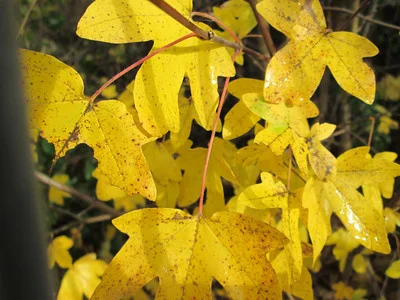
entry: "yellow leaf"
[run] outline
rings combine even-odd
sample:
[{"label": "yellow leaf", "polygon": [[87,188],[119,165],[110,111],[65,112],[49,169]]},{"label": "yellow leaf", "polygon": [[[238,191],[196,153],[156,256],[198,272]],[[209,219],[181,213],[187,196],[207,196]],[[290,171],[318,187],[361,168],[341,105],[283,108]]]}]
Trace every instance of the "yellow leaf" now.
[{"label": "yellow leaf", "polygon": [[381,94],[384,99],[387,100],[396,101],[400,100],[400,76],[395,77],[390,74],[386,74],[381,80],[378,84],[377,89],[379,94]]},{"label": "yellow leaf", "polygon": [[302,107],[298,106],[287,107],[285,103],[273,104],[265,102],[261,94],[257,93],[246,93],[242,98],[247,107],[254,113],[265,119],[267,123],[266,128],[257,134],[255,138],[255,143],[263,143],[271,148],[274,154],[281,155],[287,146],[291,145],[297,163],[303,174],[307,174],[307,146],[304,138],[308,136],[310,131],[306,116]]},{"label": "yellow leaf", "polygon": [[199,215],[193,217],[178,209],[143,209],[129,213],[114,220],[114,225],[123,232],[128,234],[130,238],[118,253],[110,264],[104,275],[103,280],[94,293],[92,299],[119,299],[125,296],[129,296],[155,277],[160,277],[160,286],[155,299],[191,299],[200,297],[206,299],[211,298],[211,285],[212,277],[219,281],[232,299],[281,299],[281,291],[272,267],[265,256],[267,252],[281,247],[288,241],[283,235],[273,228],[261,222],[244,215],[228,212],[219,212],[209,218]]},{"label": "yellow leaf", "polygon": [[340,228],[331,235],[327,240],[326,245],[336,245],[333,249],[333,254],[335,259],[339,261],[339,269],[342,273],[344,270],[347,259],[349,253],[360,245],[351,234],[342,228]]},{"label": "yellow leaf", "polygon": [[[229,92],[241,100],[238,104],[232,108],[225,118],[223,137],[229,139],[234,138],[243,134],[250,130],[261,118],[267,121],[266,128],[256,134],[255,142],[264,144],[270,147],[274,154],[281,155],[288,145],[291,145],[297,163],[303,174],[307,174],[307,156],[308,152],[306,142],[304,138],[308,136],[310,132],[307,119],[318,115],[318,108],[310,101],[305,101],[298,106],[292,107],[288,107],[284,104],[273,104],[265,102],[262,92],[262,88],[263,82],[259,80],[243,78],[233,81],[228,88]],[[247,107],[243,107],[243,102]]]},{"label": "yellow leaf", "polygon": [[387,276],[394,279],[399,279],[400,277],[400,260],[397,260],[393,262],[386,271],[385,273],[386,275]]},{"label": "yellow leaf", "polygon": [[155,179],[160,182],[166,184],[171,180],[176,181],[180,181],[182,178],[181,172],[179,167],[175,160],[164,145],[162,143],[154,141],[143,146],[146,158],[149,162],[150,168],[152,172]]},{"label": "yellow leaf", "polygon": [[[169,130],[173,132],[179,132],[180,127],[178,99],[177,95],[185,74],[189,78],[193,103],[201,126],[207,130],[211,130],[215,117],[215,113],[219,100],[217,76],[234,76],[234,70],[230,57],[226,49],[211,42],[200,41],[196,38],[181,43],[159,54],[153,59],[146,61],[140,69],[136,77],[134,95],[137,109],[144,128],[153,135],[160,136]],[[155,76],[155,74],[168,74],[167,78],[163,76]]]},{"label": "yellow leaf", "polygon": [[330,32],[327,28],[320,1],[301,0],[297,1],[286,0],[282,1],[269,1],[265,0],[257,5],[257,9],[264,18],[274,27],[285,34],[290,39],[289,43],[274,55],[268,65],[265,77],[264,94],[266,101],[275,103],[285,101],[289,103],[298,103],[310,99],[319,84],[327,65],[336,80],[342,88],[354,96],[369,104],[374,101],[375,93],[375,75],[369,66],[361,58],[375,56],[378,52],[377,47],[365,38],[349,32]]},{"label": "yellow leaf", "polygon": [[[121,43],[138,42],[154,40],[155,44],[159,47],[172,42],[188,33],[190,31],[169,16],[150,2],[145,0],[135,0],[131,1],[115,0],[96,0],[89,6],[79,22],[77,28],[77,35],[81,37],[93,40],[115,43]],[[166,2],[172,6],[179,12],[189,19],[192,8],[192,0],[167,0]]]},{"label": "yellow leaf", "polygon": [[303,196],[303,206],[309,209],[308,226],[313,243],[314,249],[314,261],[320,252],[330,232],[330,225],[329,221],[332,211],[335,212],[352,236],[362,245],[372,250],[386,254],[390,252],[390,246],[388,242],[384,221],[381,213],[372,207],[366,206],[366,199],[348,182],[337,179],[335,181],[327,180],[325,182],[314,178],[310,178],[306,185]]},{"label": "yellow leaf", "polygon": [[288,208],[288,194],[285,186],[279,181],[275,182],[271,174],[265,172],[261,173],[261,177],[262,183],[253,185],[247,188],[240,194],[238,199],[239,203],[249,207],[258,209],[273,208]]},{"label": "yellow leaf", "polygon": [[385,229],[384,220],[381,214],[373,208],[365,205],[366,201],[364,197],[355,189],[343,182],[337,181],[338,182],[325,184],[327,195],[335,213],[336,213],[353,237],[366,247],[372,250],[386,254],[390,252],[390,248]]},{"label": "yellow leaf", "polygon": [[116,98],[118,94],[117,92],[116,85],[112,84],[113,85],[109,85],[104,91],[100,94],[107,99],[114,99]]},{"label": "yellow leaf", "polygon": [[[201,126],[210,131],[215,118],[215,112],[219,101],[217,76],[233,76],[235,72],[231,59],[225,47],[195,38],[190,38],[166,50],[144,63],[137,74],[135,81],[134,97],[139,117],[145,130],[155,136],[160,136],[168,131],[179,132],[180,128],[178,97],[179,90],[185,75],[189,78],[191,91],[194,104]],[[191,32],[165,13],[149,1],[141,0],[130,1],[118,0],[97,0],[90,5],[78,24],[77,34],[82,37],[95,40],[113,43],[124,43],[154,40],[153,51]],[[175,0],[166,1],[184,16],[189,19],[192,8],[192,0],[179,1]],[[210,31],[212,30],[204,24],[197,24],[204,29]]]},{"label": "yellow leaf", "polygon": [[228,86],[228,92],[240,100],[227,114],[225,118],[223,130],[223,138],[228,140],[233,139],[242,135],[249,131],[260,119],[260,117],[249,110],[242,100],[243,95],[257,91],[262,91],[263,83],[261,80],[250,79],[246,78],[243,78],[230,82]]},{"label": "yellow leaf", "polygon": [[57,296],[57,300],[81,300],[83,295],[90,299],[96,287],[100,282],[99,276],[101,276],[105,270],[107,265],[104,261],[96,259],[96,253],[89,253],[77,260],[72,266],[65,274],[62,280],[59,292]]},{"label": "yellow leaf", "polygon": [[[371,161],[367,160],[372,158],[368,155],[365,157],[367,161],[364,161],[365,164],[372,164],[372,167],[367,168],[367,172],[375,171],[381,173],[377,175],[380,177],[376,179],[375,183],[371,182],[362,185],[362,190],[365,197],[376,210],[382,213],[383,211],[383,203],[382,196],[388,199],[392,197],[395,183],[395,176],[400,176],[399,169],[396,173],[397,164],[390,164],[395,161],[397,157],[397,154],[393,152],[382,152],[375,155],[373,159],[374,161],[374,165]],[[380,164],[376,163],[380,161]],[[376,175],[370,175],[376,177]]]},{"label": "yellow leaf", "polygon": [[142,126],[139,119],[138,113],[136,109],[133,97],[134,84],[134,80],[128,84],[123,92],[119,95],[118,100],[125,104],[127,111],[132,115],[134,122],[137,127],[137,129],[141,131],[144,135],[150,138],[151,136]]},{"label": "yellow leaf", "polygon": [[223,139],[230,140],[236,138],[244,134],[250,130],[260,119],[260,117],[251,112],[246,106],[243,102],[239,102],[226,114],[223,130]]},{"label": "yellow leaf", "polygon": [[72,258],[68,250],[73,246],[73,240],[68,237],[64,235],[56,237],[49,245],[48,250],[49,268],[53,268],[55,262],[62,268],[70,268],[72,265]]},{"label": "yellow leaf", "polygon": [[[182,178],[180,169],[176,162],[165,146],[161,143],[153,141],[143,146],[143,150],[154,179],[155,181],[157,192],[156,202],[159,207],[175,207],[177,198],[179,193],[179,183]],[[129,211],[141,206],[145,206],[145,199],[138,195],[127,196],[126,192],[111,184],[98,168],[93,173],[94,177],[98,178],[98,182],[96,188],[96,193],[99,199],[105,201],[112,199],[114,199],[116,209],[124,208],[125,211]]]},{"label": "yellow leaf", "polygon": [[381,116],[379,119],[380,122],[377,128],[377,130],[379,133],[388,134],[390,133],[390,129],[391,130],[399,129],[399,123],[391,118],[390,116]]},{"label": "yellow leaf", "polygon": [[338,157],[337,162],[337,178],[351,186],[358,189],[361,185],[376,184],[380,184],[386,182],[392,183],[394,177],[400,176],[400,165],[396,164],[390,159],[386,159],[385,156],[376,156],[372,159],[369,153],[369,147],[359,147],[347,151]]},{"label": "yellow leaf", "polygon": [[[287,179],[288,171],[288,155],[275,155],[271,150],[271,149],[263,144],[252,144],[238,150],[236,158],[237,162],[246,166],[253,165],[257,165],[264,171],[271,173],[280,178],[284,183]],[[304,186],[305,181],[302,177],[298,169],[294,166],[292,166],[291,183],[291,190],[296,190]]]},{"label": "yellow leaf", "polygon": [[[69,196],[71,195],[66,192],[60,190],[52,186],[50,186],[49,191],[49,201],[56,204],[63,206],[64,204],[64,197],[71,197]],[[57,174],[52,177],[52,179],[61,184],[66,185],[69,180],[69,178],[67,174]]]},{"label": "yellow leaf", "polygon": [[[290,242],[275,256],[273,252],[270,256],[271,262],[277,272],[279,281],[284,290],[293,294],[293,291],[298,281],[301,280],[303,269],[303,263],[302,248],[300,239],[299,224],[300,208],[293,205],[293,198],[292,195],[289,199],[289,204],[288,208],[282,208],[282,219],[278,225],[278,229],[289,238]],[[306,293],[312,293],[311,284],[303,289],[309,291]],[[311,283],[310,279],[309,283]]]},{"label": "yellow leaf", "polygon": [[328,237],[331,233],[330,217],[332,213],[332,208],[327,198],[324,194],[323,183],[312,176],[307,182],[304,188],[302,200],[304,208],[308,208],[308,222],[307,227],[309,231],[311,240],[313,244],[313,264],[315,263]]},{"label": "yellow leaf", "polygon": [[332,134],[336,127],[336,125],[325,123],[321,124],[317,123],[312,126],[310,134],[307,139],[308,151],[308,159],[313,170],[319,179],[323,180],[329,178],[334,178],[336,175],[336,159],[334,155],[322,145],[321,140],[324,140]]},{"label": "yellow leaf", "polygon": [[365,273],[367,269],[367,264],[366,259],[363,255],[359,254],[358,254],[353,258],[352,265],[353,269],[358,273],[361,274]]},{"label": "yellow leaf", "polygon": [[397,212],[391,209],[392,208],[385,207],[385,208],[383,212],[384,219],[385,217],[386,231],[389,233],[395,233],[396,229],[396,225],[399,226],[400,226],[400,213]]},{"label": "yellow leaf", "polygon": [[[220,178],[222,177],[232,182],[237,182],[235,175],[232,170],[231,166],[236,150],[235,146],[229,142],[216,137],[214,143],[213,150],[211,154],[206,182],[207,194],[211,193],[215,196],[206,202],[214,202],[214,207],[224,207],[224,196],[222,184]],[[201,185],[205,160],[207,152],[207,148],[195,148],[184,151],[178,158],[177,161],[181,169],[185,171],[180,186],[180,193],[178,199],[178,206],[187,206],[196,202],[200,195]]]},{"label": "yellow leaf", "polygon": [[247,215],[253,218],[264,222],[268,224],[270,220],[272,217],[271,211],[267,209],[256,209],[246,206],[238,200],[239,196],[233,196],[229,201],[226,206],[227,210],[231,212],[235,212]]},{"label": "yellow leaf", "polygon": [[184,97],[181,92],[178,99],[179,106],[180,124],[180,128],[179,132],[171,132],[170,135],[171,144],[172,144],[175,150],[183,146],[188,139],[191,131],[192,125],[194,119],[198,119],[194,105],[193,101],[189,98]]},{"label": "yellow leaf", "polygon": [[104,201],[108,201],[112,199],[114,200],[114,206],[116,210],[123,210],[126,212],[128,212],[139,207],[144,207],[146,203],[145,198],[137,194],[136,195],[128,196],[126,192],[117,187],[112,185],[108,179],[108,178],[103,175],[100,169],[97,168],[93,173],[92,176],[98,179],[96,187],[96,194],[98,199]]},{"label": "yellow leaf", "polygon": [[179,192],[179,183],[182,179],[181,171],[180,168],[170,152],[166,148],[163,143],[156,142],[152,142],[144,145],[143,149],[155,181],[157,190],[157,195],[156,202],[159,207],[175,207]]},{"label": "yellow leaf", "polygon": [[351,300],[354,292],[353,288],[349,286],[342,282],[339,282],[334,284],[333,283],[332,287],[335,291],[335,296],[334,294],[335,300]]},{"label": "yellow leaf", "polygon": [[155,186],[141,148],[149,139],[138,130],[131,115],[127,111],[124,104],[115,100],[103,101],[91,104],[83,93],[83,84],[82,79],[76,71],[49,55],[39,53],[26,50],[22,50],[22,62],[25,87],[30,111],[29,118],[30,128],[36,128],[40,129],[41,136],[54,144],[57,158],[62,156],[70,149],[81,143],[85,143],[93,148],[95,157],[98,161],[98,167],[114,186],[118,187],[130,195],[138,193],[150,199],[155,199]]},{"label": "yellow leaf", "polygon": [[257,24],[254,14],[249,3],[243,0],[232,0],[224,2],[220,7],[213,7],[213,12],[216,18],[217,18],[225,25],[230,29],[240,38],[245,37]]},{"label": "yellow leaf", "polygon": [[[271,262],[277,274],[278,279],[280,284],[282,288],[285,292],[293,295],[302,299],[313,299],[312,279],[309,271],[303,266],[301,274],[299,279],[294,282],[290,286],[287,282],[287,273],[280,271],[281,266],[277,264],[278,262],[277,258]],[[282,258],[279,262],[283,264],[284,266],[288,264],[285,261],[285,257]]]}]

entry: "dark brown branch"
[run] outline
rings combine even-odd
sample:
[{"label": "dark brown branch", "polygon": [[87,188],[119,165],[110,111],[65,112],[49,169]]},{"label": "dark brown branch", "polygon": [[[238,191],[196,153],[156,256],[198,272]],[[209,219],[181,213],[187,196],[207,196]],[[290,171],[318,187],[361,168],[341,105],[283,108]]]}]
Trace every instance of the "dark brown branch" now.
[{"label": "dark brown branch", "polygon": [[[400,26],[398,26],[385,22],[377,20],[367,16],[361,15],[363,14],[358,14],[356,17],[378,25],[386,27],[397,30],[400,30]],[[341,12],[353,15],[354,13],[355,12],[348,9],[340,7],[337,7],[327,6],[322,8],[325,10],[330,11],[334,11]]]},{"label": "dark brown branch", "polygon": [[62,191],[66,192],[75,197],[83,201],[89,205],[102,211],[108,214],[112,217],[117,217],[123,214],[117,211],[111,207],[96,199],[88,195],[86,195],[71,187],[62,184],[54,180],[48,176],[38,171],[34,171],[35,177],[41,182],[50,186],[52,186]]},{"label": "dark brown branch", "polygon": [[271,57],[276,53],[276,48],[273,41],[269,31],[267,22],[264,19],[257,10],[256,7],[256,1],[254,0],[247,0],[251,7],[254,15],[260,28],[262,36],[267,47],[269,53]]},{"label": "dark brown branch", "polygon": [[178,22],[196,34],[199,38],[220,44],[224,46],[232,48],[236,50],[240,50],[247,54],[252,55],[258,58],[268,62],[269,58],[262,54],[252,49],[243,46],[220,37],[215,35],[212,31],[206,31],[196,25],[189,20],[179,12],[163,0],[149,0],[155,5]]}]

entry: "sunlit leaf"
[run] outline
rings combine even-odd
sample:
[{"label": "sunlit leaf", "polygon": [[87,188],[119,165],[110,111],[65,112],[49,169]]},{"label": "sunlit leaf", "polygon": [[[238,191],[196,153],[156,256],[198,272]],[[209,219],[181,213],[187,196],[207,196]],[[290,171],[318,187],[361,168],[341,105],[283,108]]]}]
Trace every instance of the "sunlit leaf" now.
[{"label": "sunlit leaf", "polygon": [[130,195],[139,193],[150,199],[155,199],[155,186],[145,159],[142,152],[141,146],[150,140],[137,129],[132,117],[127,111],[124,104],[115,100],[102,101],[95,103],[89,103],[89,99],[83,94],[83,80],[75,70],[49,55],[22,49],[21,54],[24,84],[27,96],[27,102],[30,110],[29,119],[30,128],[39,129],[42,137],[53,143],[57,154],[57,158],[63,156],[70,149],[81,143],[85,143],[93,148],[95,157],[98,161],[98,166],[113,185],[118,187]]},{"label": "sunlit leaf", "polygon": [[73,240],[66,236],[62,235],[57,237],[49,244],[48,249],[49,268],[53,268],[54,264],[56,263],[62,268],[70,268],[72,265],[72,258],[68,250],[73,246]]},{"label": "sunlit leaf", "polygon": [[160,286],[155,299],[176,299],[211,298],[211,285],[212,277],[219,281],[232,299],[253,299],[262,298],[281,299],[281,291],[274,271],[265,256],[267,252],[281,247],[288,241],[281,233],[264,223],[243,215],[227,212],[218,212],[210,218],[199,215],[193,217],[179,210],[173,209],[141,209],[127,214],[113,221],[118,229],[128,234],[130,238],[113,260],[103,276],[103,280],[94,293],[92,299],[119,299],[125,296],[129,296],[155,277],[160,277]]},{"label": "sunlit leaf", "polygon": [[104,261],[96,259],[96,253],[89,253],[82,257],[77,260],[72,266],[65,274],[61,282],[60,290],[57,296],[57,300],[82,300],[83,295],[90,299],[96,287],[100,282],[100,277],[106,269],[106,264]]},{"label": "sunlit leaf", "polygon": [[361,58],[375,56],[378,52],[376,46],[367,39],[363,37],[350,32],[331,32],[327,27],[320,1],[301,0],[297,1],[288,0],[274,1],[265,0],[257,5],[258,11],[270,24],[289,38],[289,43],[274,55],[268,65],[265,77],[264,94],[266,101],[275,103],[279,102],[298,103],[310,99],[321,81],[326,66],[328,66],[339,85],[349,93],[369,104],[374,101],[375,93],[375,75],[371,68]]}]

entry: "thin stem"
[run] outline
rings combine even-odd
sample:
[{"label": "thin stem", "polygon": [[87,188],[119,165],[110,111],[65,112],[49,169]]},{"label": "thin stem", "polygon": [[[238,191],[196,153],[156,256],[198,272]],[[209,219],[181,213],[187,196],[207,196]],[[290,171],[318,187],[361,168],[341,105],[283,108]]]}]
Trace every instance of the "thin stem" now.
[{"label": "thin stem", "polygon": [[[400,30],[400,26],[394,25],[389,23],[374,19],[370,17],[362,15],[363,14],[358,14],[356,17],[378,25],[382,26],[396,30]],[[325,10],[341,12],[353,15],[354,13],[354,11],[345,8],[339,7],[327,6],[322,8]]]},{"label": "thin stem", "polygon": [[243,37],[244,38],[263,38],[263,36],[259,34],[249,34]]},{"label": "thin stem", "polygon": [[[210,139],[207,152],[206,159],[204,166],[201,188],[201,190],[199,204],[199,214],[202,214],[203,212],[204,196],[205,192],[207,175],[210,158],[218,124],[222,110],[222,108],[226,99],[227,91],[228,84],[230,80],[230,77],[226,77],[224,85],[223,90],[221,95],[217,112],[216,117],[214,122]],[[237,56],[240,52],[236,51],[232,57],[232,61],[234,62],[235,61]]]},{"label": "thin stem", "polygon": [[346,22],[338,31],[341,31],[345,29],[359,13],[369,2],[371,0],[364,0],[359,7],[353,14]]},{"label": "thin stem", "polygon": [[277,52],[276,48],[272,39],[270,32],[268,28],[268,24],[257,10],[256,6],[257,2],[256,0],[247,0],[251,7],[254,15],[260,28],[264,41],[267,47],[269,53],[271,57]]},{"label": "thin stem", "polygon": [[374,117],[370,117],[371,123],[371,127],[368,140],[368,147],[371,147],[372,140],[373,136],[374,130],[376,119]]},{"label": "thin stem", "polygon": [[149,54],[138,61],[134,63],[117,74],[115,75],[105,83],[90,97],[89,102],[91,105],[97,97],[111,84],[118,79],[130,71],[143,63],[147,60],[158,54],[183,41],[189,38],[194,37],[197,35],[194,33],[190,33],[186,35],[160,48]]},{"label": "thin stem", "polygon": [[41,182],[48,185],[56,188],[69,194],[98,209],[108,214],[112,217],[117,217],[123,214],[115,210],[111,207],[96,199],[88,195],[84,194],[73,188],[60,183],[54,180],[48,176],[38,171],[34,171],[34,176]]},{"label": "thin stem", "polygon": [[20,26],[16,37],[17,39],[21,36],[23,32],[27,22],[33,9],[37,2],[37,0],[33,0]]}]

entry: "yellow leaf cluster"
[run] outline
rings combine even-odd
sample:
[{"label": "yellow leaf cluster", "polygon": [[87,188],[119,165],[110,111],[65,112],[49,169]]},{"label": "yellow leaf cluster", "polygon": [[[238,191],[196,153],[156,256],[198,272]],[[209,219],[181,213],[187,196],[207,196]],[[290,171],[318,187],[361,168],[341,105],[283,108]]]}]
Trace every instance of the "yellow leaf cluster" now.
[{"label": "yellow leaf cluster", "polygon": [[[189,79],[193,102],[201,125],[206,129],[210,129],[215,118],[215,111],[218,103],[217,76],[233,76],[235,72],[229,54],[225,48],[216,44],[194,38],[178,44],[159,54],[154,58],[146,61],[139,70],[135,80],[134,97],[139,117],[145,130],[154,136],[161,136],[168,131],[179,132],[180,128],[180,118],[178,100],[179,89],[185,76]],[[127,43],[154,40],[153,51],[191,32],[149,1],[143,0],[132,1],[116,0],[97,0],[91,4],[79,22],[77,32],[80,37],[94,40],[115,43]],[[175,0],[168,0],[167,3],[171,5],[184,16],[189,19],[192,8],[192,0],[179,1]],[[209,31],[208,27],[203,24],[197,24]]]}]

